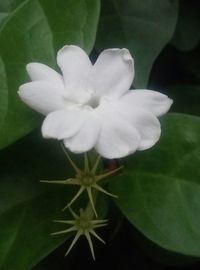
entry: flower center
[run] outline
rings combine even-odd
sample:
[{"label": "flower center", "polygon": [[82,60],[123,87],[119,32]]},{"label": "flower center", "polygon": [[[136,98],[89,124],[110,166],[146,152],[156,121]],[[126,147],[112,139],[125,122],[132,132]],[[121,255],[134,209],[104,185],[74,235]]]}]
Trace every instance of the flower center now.
[{"label": "flower center", "polygon": [[65,91],[62,95],[66,105],[68,108],[71,107],[77,107],[86,106],[91,109],[94,109],[98,107],[100,103],[100,98],[96,95],[96,91],[92,89],[88,89],[83,86],[79,84],[69,82],[66,86]]},{"label": "flower center", "polygon": [[97,108],[98,107],[100,103],[99,99],[95,96],[93,95],[89,101],[88,104],[90,106],[93,108]]},{"label": "flower center", "polygon": [[90,89],[85,89],[85,87],[79,84],[70,82],[66,86],[64,94],[63,92],[63,97],[67,106],[77,106],[88,105],[92,107],[93,109],[93,105],[91,102],[96,92]]}]

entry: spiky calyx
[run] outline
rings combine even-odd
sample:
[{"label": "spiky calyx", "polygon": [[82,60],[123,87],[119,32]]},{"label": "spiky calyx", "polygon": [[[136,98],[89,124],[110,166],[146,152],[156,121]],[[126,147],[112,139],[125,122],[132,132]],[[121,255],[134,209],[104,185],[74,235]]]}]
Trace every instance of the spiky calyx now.
[{"label": "spiky calyx", "polygon": [[80,215],[77,215],[69,206],[69,209],[74,219],[72,220],[54,220],[54,222],[70,225],[72,226],[67,229],[52,233],[51,235],[55,235],[64,234],[72,232],[76,232],[75,236],[72,242],[65,255],[66,256],[67,256],[78,240],[81,236],[85,236],[88,242],[93,259],[95,260],[95,256],[94,249],[91,236],[93,236],[100,241],[105,244],[104,240],[95,232],[95,229],[99,228],[104,227],[107,225],[107,219],[103,220],[93,219],[91,218],[91,214],[88,213],[88,207],[84,212],[82,208],[80,211]]},{"label": "spiky calyx", "polygon": [[86,191],[88,195],[89,200],[91,204],[96,217],[98,216],[95,207],[95,205],[93,197],[93,190],[96,190],[105,194],[112,197],[117,198],[117,196],[113,194],[110,193],[103,188],[99,184],[100,181],[114,174],[119,171],[122,167],[120,167],[111,171],[101,174],[97,174],[97,170],[99,165],[100,160],[100,156],[98,156],[96,160],[92,166],[90,166],[89,161],[89,159],[87,153],[84,154],[84,169],[82,170],[76,165],[70,157],[65,148],[64,149],[65,153],[70,163],[74,169],[76,174],[74,178],[70,178],[65,180],[55,180],[49,181],[45,180],[41,180],[41,182],[46,183],[54,184],[69,185],[76,185],[80,186],[77,192],[71,200],[63,209],[64,210],[70,207],[79,197],[84,191]]}]

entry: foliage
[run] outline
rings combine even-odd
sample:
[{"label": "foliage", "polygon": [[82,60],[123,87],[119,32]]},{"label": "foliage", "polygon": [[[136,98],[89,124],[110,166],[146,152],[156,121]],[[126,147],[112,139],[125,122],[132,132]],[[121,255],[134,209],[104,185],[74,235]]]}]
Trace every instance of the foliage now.
[{"label": "foliage", "polygon": [[[120,199],[114,199],[114,204],[129,221],[133,229],[137,228],[142,234],[163,249],[188,256],[200,257],[200,152],[200,111],[198,102],[200,97],[200,70],[199,57],[200,53],[199,16],[199,8],[194,1],[180,0],[167,0],[163,1],[149,0],[128,0],[125,5],[123,0],[88,0],[1,0],[0,6],[0,171],[0,269],[30,270],[66,240],[65,236],[53,237],[49,235],[57,227],[51,221],[59,216],[63,205],[69,197],[74,194],[74,190],[54,187],[39,183],[39,179],[64,179],[71,176],[72,170],[66,163],[65,157],[57,143],[44,140],[36,128],[41,125],[41,118],[21,102],[17,94],[18,86],[27,81],[25,65],[31,61],[45,63],[55,68],[55,55],[57,50],[66,44],[77,44],[94,57],[105,48],[116,47],[124,47],[129,49],[135,59],[136,77],[133,87],[154,89],[169,95],[174,101],[173,112],[162,119],[162,137],[158,144],[150,150],[138,153],[120,161],[126,168],[108,184],[110,191],[118,195]],[[113,212],[111,198],[108,202]],[[74,157],[79,163],[79,157]]]}]

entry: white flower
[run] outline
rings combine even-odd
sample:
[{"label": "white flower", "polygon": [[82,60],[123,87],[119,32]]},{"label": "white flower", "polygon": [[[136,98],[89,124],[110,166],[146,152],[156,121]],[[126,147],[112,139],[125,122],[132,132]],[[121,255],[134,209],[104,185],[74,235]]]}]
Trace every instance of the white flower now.
[{"label": "white flower", "polygon": [[102,156],[108,158],[119,158],[130,154],[138,150],[144,150],[153,146],[159,139],[161,131],[160,124],[157,118],[167,112],[173,102],[167,96],[158,92],[149,90],[129,90],[134,77],[134,61],[127,49],[108,49],[103,51],[93,66],[87,55],[82,49],[76,46],[71,45],[65,46],[58,52],[57,58],[57,62],[62,72],[62,76],[52,69],[45,65],[38,63],[31,63],[27,65],[27,71],[32,81],[24,84],[19,88],[19,94],[22,100],[32,108],[46,116],[42,126],[42,133],[44,138],[54,138],[59,140],[63,140],[65,146],[73,152],[78,153],[85,152],[93,148]]}]

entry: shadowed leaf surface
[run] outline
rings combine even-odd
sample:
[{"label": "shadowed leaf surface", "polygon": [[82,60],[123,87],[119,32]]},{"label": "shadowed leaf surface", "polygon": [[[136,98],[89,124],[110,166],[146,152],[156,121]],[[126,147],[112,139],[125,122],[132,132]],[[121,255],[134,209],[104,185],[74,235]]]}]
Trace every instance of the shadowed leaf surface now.
[{"label": "shadowed leaf surface", "polygon": [[200,120],[198,117],[178,114],[170,114],[163,119],[162,138],[156,146],[150,150],[138,153],[126,160],[125,165],[126,169],[124,173],[117,177],[118,180],[113,181],[110,190],[119,196],[119,198],[116,203],[132,224],[138,228],[144,235],[159,245],[169,250],[187,255],[196,256],[200,256],[200,231],[199,227],[200,221],[200,169],[199,165],[200,159]]}]

